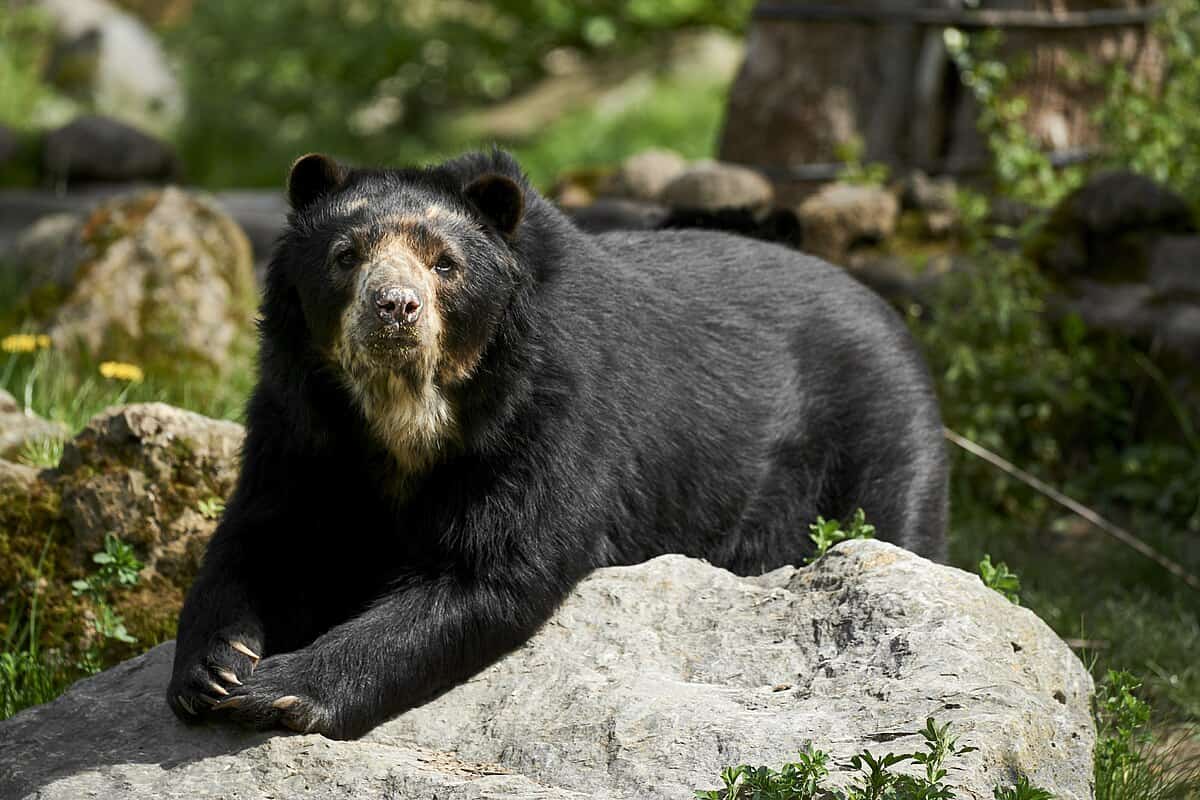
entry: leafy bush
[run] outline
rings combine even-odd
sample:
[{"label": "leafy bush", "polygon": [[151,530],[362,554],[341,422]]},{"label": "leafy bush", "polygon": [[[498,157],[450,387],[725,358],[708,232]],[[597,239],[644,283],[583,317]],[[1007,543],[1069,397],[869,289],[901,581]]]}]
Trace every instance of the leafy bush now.
[{"label": "leafy bush", "polygon": [[1150,728],[1151,710],[1149,705],[1136,695],[1142,684],[1129,672],[1109,671],[1097,688],[1096,700],[1097,744],[1095,756],[1096,800],[1163,800],[1194,797],[1200,793],[1200,756],[1179,756],[1167,748],[1156,746],[1155,737]]},{"label": "leafy bush", "polygon": [[[1048,286],[1033,266],[1018,255],[987,247],[972,253],[973,268],[948,273],[927,305],[909,308],[909,319],[934,374],[946,424],[1108,516],[1195,571],[1197,562],[1186,554],[1200,515],[1200,455],[1186,431],[1196,429],[1196,409],[1169,401],[1170,387],[1155,378],[1156,367],[1128,342],[1087,331],[1077,318],[1054,321],[1045,312]],[[1159,567],[1085,527],[1045,498],[975,457],[952,451],[950,556],[957,565],[974,570],[985,552],[1021,574],[1021,600],[1066,638],[1101,640],[1098,666],[1124,666],[1143,676],[1150,694],[1167,717],[1194,718],[1200,714],[1200,612],[1191,589],[1165,575]]]},{"label": "leafy bush", "polygon": [[1115,68],[1107,75],[1105,100],[1096,112],[1106,149],[1105,158],[1107,165],[1136,171],[1170,186],[1200,208],[1200,159],[1197,155],[1196,144],[1200,139],[1200,5],[1193,0],[1170,0],[1166,5],[1166,14],[1155,27],[1155,34],[1164,47],[1166,80],[1159,86],[1149,86],[1141,77],[1126,69]]},{"label": "leafy bush", "polygon": [[1082,180],[1082,170],[1057,170],[1027,130],[1025,123],[1029,100],[1011,90],[1012,83],[1021,71],[1021,64],[1001,60],[996,54],[1002,38],[998,31],[969,36],[956,29],[948,29],[944,36],[947,51],[955,62],[962,82],[973,95],[979,106],[977,124],[992,157],[991,170],[1000,191],[1015,200],[1035,206],[1052,206]]}]

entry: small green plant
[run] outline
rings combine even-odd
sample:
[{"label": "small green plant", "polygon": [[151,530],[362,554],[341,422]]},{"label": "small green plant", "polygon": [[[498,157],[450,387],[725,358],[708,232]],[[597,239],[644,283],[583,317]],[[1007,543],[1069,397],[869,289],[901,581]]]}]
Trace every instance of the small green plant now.
[{"label": "small green plant", "polygon": [[[889,754],[878,758],[865,750],[850,759],[849,766],[861,772],[847,793],[847,800],[949,800],[955,796],[953,786],[945,783],[947,759],[973,752],[978,748],[958,745],[957,737],[950,734],[950,724],[938,725],[933,718],[928,718],[921,732],[926,750],[913,753]],[[890,768],[907,761],[923,767],[924,774],[916,776],[894,772]]]},{"label": "small green plant", "polygon": [[57,467],[62,457],[65,445],[65,440],[55,437],[44,437],[27,441],[23,446],[21,451],[17,458],[18,462],[33,467],[43,469],[51,469]]},{"label": "small green plant", "polygon": [[1095,755],[1096,800],[1167,800],[1196,797],[1200,792],[1200,757],[1178,754],[1170,747],[1157,742],[1150,726],[1151,706],[1137,695],[1142,683],[1129,672],[1109,670],[1097,689],[1095,700],[1095,714],[1097,726],[1097,743]]},{"label": "small green plant", "polygon": [[1026,775],[1019,775],[1016,784],[1010,787],[995,787],[994,792],[995,800],[1053,800],[1054,795],[1045,789],[1031,785]]},{"label": "small green plant", "polygon": [[199,501],[198,505],[198,509],[201,515],[209,520],[218,520],[225,509],[225,502],[220,498],[215,496]]},{"label": "small green plant", "polygon": [[1010,571],[1006,562],[992,563],[990,554],[985,554],[978,566],[979,574],[985,586],[998,592],[1014,604],[1020,605],[1020,583],[1018,575]]},{"label": "small green plant", "polygon": [[822,782],[828,774],[828,755],[809,746],[797,756],[797,761],[786,764],[777,771],[764,766],[756,767],[745,766],[729,767],[722,771],[721,778],[724,788],[716,790],[696,791],[695,796],[700,800],[808,800],[817,796],[822,789]]},{"label": "small green plant", "polygon": [[100,648],[105,641],[112,640],[130,644],[137,641],[126,629],[123,617],[113,609],[110,602],[112,592],[136,585],[142,564],[137,558],[132,548],[110,533],[105,537],[104,550],[93,554],[93,562],[99,566],[88,578],[72,581],[72,590],[76,596],[87,596],[93,603],[93,616],[91,622],[98,639],[85,653],[81,665],[86,671],[94,672],[99,663]]},{"label": "small green plant", "polygon": [[816,523],[810,525],[810,537],[816,548],[814,555],[805,561],[810,564],[822,557],[835,545],[841,542],[852,539],[873,539],[875,534],[875,527],[866,522],[865,512],[860,507],[844,530],[841,523],[838,519],[827,520],[819,515]]}]

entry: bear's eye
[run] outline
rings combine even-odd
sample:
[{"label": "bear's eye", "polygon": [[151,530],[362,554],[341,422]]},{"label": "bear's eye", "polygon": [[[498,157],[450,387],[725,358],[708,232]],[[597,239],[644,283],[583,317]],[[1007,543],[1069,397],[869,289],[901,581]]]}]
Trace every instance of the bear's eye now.
[{"label": "bear's eye", "polygon": [[348,244],[344,244],[335,248],[331,254],[333,262],[339,267],[347,270],[352,269],[357,265],[359,260],[358,255],[354,247]]},{"label": "bear's eye", "polygon": [[433,272],[441,274],[446,274],[451,272],[458,267],[450,253],[442,253],[433,266]]}]

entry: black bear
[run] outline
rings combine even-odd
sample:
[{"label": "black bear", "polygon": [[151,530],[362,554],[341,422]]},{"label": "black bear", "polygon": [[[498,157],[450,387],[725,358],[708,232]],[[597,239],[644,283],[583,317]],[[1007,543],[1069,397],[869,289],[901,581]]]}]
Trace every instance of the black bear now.
[{"label": "black bear", "polygon": [[354,170],[315,154],[294,163],[287,188],[293,211],[270,264],[262,309],[259,380],[249,405],[241,477],[182,610],[168,703],[184,719],[212,718],[351,737],[463,680],[533,635],[579,579],[597,567],[635,563],[668,552],[696,556],[744,575],[799,562],[812,550],[807,527],[819,515],[845,518],[862,506],[882,537],[934,559],[943,556],[947,477],[939,412],[923,362],[901,321],[882,300],[836,268],[778,245],[703,230],[583,234],[532,188],[511,156],[496,152],[468,155],[426,169]]}]

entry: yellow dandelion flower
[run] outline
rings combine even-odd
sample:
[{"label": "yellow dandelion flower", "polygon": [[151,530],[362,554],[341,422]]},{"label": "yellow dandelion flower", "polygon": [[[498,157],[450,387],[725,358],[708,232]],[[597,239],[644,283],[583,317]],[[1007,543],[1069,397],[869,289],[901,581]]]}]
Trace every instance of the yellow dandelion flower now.
[{"label": "yellow dandelion flower", "polygon": [[0,339],[0,350],[10,353],[25,353],[34,352],[39,349],[45,349],[51,347],[51,339],[45,335],[23,334],[13,334]]},{"label": "yellow dandelion flower", "polygon": [[141,383],[144,379],[144,372],[138,365],[120,362],[109,361],[100,363],[99,370],[101,375],[106,378],[132,383]]}]

